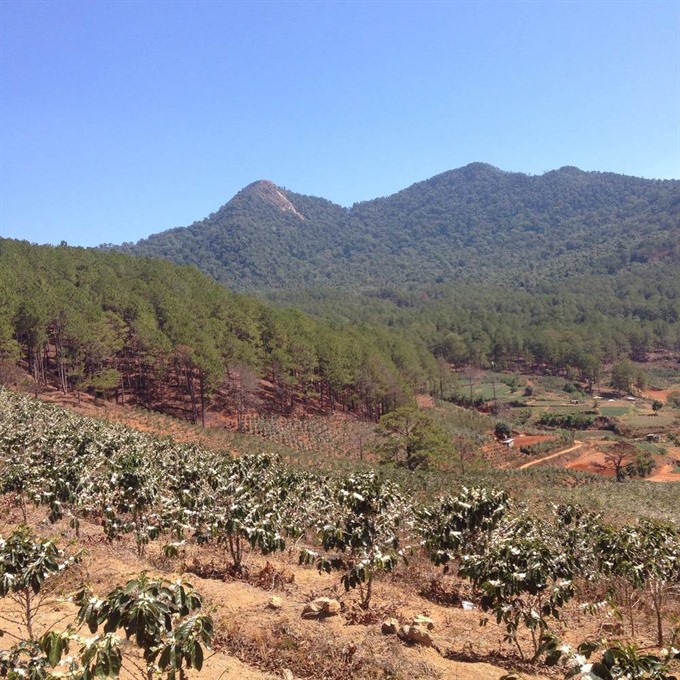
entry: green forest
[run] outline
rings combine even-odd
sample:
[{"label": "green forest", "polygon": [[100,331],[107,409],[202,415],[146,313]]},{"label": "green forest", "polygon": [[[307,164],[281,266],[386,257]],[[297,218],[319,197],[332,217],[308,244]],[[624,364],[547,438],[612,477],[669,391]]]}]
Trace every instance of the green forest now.
[{"label": "green forest", "polygon": [[5,366],[22,361],[36,386],[51,384],[66,393],[86,390],[97,396],[133,403],[204,422],[207,407],[242,414],[253,408],[291,414],[298,404],[326,412],[341,408],[375,421],[395,407],[411,403],[418,391],[451,397],[454,373],[467,367],[558,374],[593,386],[609,365],[627,358],[643,363],[652,352],[680,350],[680,182],[650,180],[564,168],[538,176],[507,173],[480,163],[439,175],[391,196],[343,208],[323,199],[295,194],[264,180],[250,185],[216,213],[190,227],[163,232],[139,243],[93,249],[43,246],[0,240],[0,353]]},{"label": "green forest", "polygon": [[412,345],[393,333],[348,324],[319,322],[295,310],[278,310],[251,297],[234,294],[193,267],[180,267],[164,261],[62,246],[34,246],[24,242],[0,240],[0,349],[5,368],[21,359],[33,378],[36,387],[52,384],[66,393],[87,390],[99,396],[137,404],[189,417],[195,423],[203,420],[208,402],[239,413],[251,408],[257,396],[259,377],[266,380],[270,390],[267,408],[284,413],[313,396],[322,409],[343,408],[370,419],[412,399],[414,388],[423,388],[433,370],[434,361],[423,346]]},{"label": "green forest", "polygon": [[521,367],[530,371],[572,373],[589,382],[597,379],[603,365],[625,357],[645,362],[652,351],[680,349],[680,277],[675,262],[654,265],[638,264],[613,276],[591,275],[544,282],[531,287],[468,283],[432,285],[405,289],[389,286],[371,291],[351,292],[328,288],[316,290],[270,293],[267,298],[278,304],[291,304],[317,316],[386,327],[427,347],[433,355],[458,368],[467,366],[507,368]]},{"label": "green forest", "polygon": [[208,406],[240,415],[254,408],[290,414],[298,404],[328,412],[339,408],[373,420],[397,406],[411,403],[417,391],[448,397],[456,370],[472,367],[559,374],[589,383],[597,382],[604,366],[625,358],[643,362],[652,351],[680,349],[680,278],[674,265],[639,265],[612,277],[594,275],[564,282],[546,282],[532,290],[495,285],[445,284],[409,289],[390,287],[363,293],[326,288],[270,294],[270,302],[231,292],[195,268],[154,259],[62,246],[38,246],[2,239],[0,249],[0,355],[5,367],[21,360],[38,387],[51,384],[65,393],[87,391],[97,396],[138,404],[203,423]]},{"label": "green forest", "polygon": [[263,181],[252,183],[215,213],[192,225],[156,234],[136,244],[124,244],[120,249],[133,254],[164,257],[180,264],[194,264],[232,289],[254,291],[289,290],[295,288],[341,287],[353,290],[394,285],[400,287],[464,281],[531,286],[539,281],[589,274],[614,274],[634,264],[680,263],[680,182],[675,180],[649,180],[608,173],[584,172],[570,166],[537,176],[505,172],[486,164],[476,163],[422,181],[391,196],[354,204],[349,210],[321,198],[301,195]]}]

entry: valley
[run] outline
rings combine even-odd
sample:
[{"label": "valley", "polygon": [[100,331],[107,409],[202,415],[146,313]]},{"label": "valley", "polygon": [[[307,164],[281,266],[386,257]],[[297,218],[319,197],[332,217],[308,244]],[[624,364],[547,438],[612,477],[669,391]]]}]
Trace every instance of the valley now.
[{"label": "valley", "polygon": [[[39,680],[55,677],[200,677],[372,679],[381,678],[528,679],[578,677],[597,667],[601,677],[672,678],[680,639],[680,261],[680,184],[563,168],[537,177],[504,172],[483,163],[433,177],[393,195],[345,208],[264,182],[254,182],[207,219],[131,244],[84,249],[0,239],[0,581],[2,585],[0,671],[20,668]],[[144,634],[125,616],[144,610]],[[30,616],[32,596],[44,596],[46,605]]]}]

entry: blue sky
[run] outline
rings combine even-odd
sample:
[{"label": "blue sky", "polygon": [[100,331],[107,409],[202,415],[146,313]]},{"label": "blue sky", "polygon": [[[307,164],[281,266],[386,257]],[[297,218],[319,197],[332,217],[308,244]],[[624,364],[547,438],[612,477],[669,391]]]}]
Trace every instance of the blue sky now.
[{"label": "blue sky", "polygon": [[0,0],[0,236],[74,245],[129,241],[200,219],[217,209],[248,183],[265,178],[299,193],[325,197],[343,205],[390,194],[415,182],[474,161],[488,162],[505,170],[537,174],[566,165],[653,178],[680,178],[680,1],[534,2],[295,2],[63,1]]}]

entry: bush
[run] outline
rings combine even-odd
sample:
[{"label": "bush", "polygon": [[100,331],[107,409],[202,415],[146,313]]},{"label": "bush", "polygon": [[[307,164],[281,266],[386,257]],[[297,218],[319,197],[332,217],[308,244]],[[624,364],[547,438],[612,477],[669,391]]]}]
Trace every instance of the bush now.
[{"label": "bush", "polygon": [[653,458],[650,452],[646,451],[642,451],[637,454],[634,459],[626,466],[625,471],[626,475],[630,477],[636,477],[645,478],[652,474],[656,467],[656,463]]},{"label": "bush", "polygon": [[502,382],[510,388],[511,393],[515,392],[519,386],[519,377],[513,374],[511,376],[503,378]]},{"label": "bush", "polygon": [[496,423],[494,431],[496,438],[501,439],[506,439],[510,437],[512,433],[511,426],[505,422],[500,421]]},{"label": "bush", "polygon": [[509,415],[509,416],[514,424],[523,425],[529,421],[532,415],[531,408],[515,408]]},{"label": "bush", "polygon": [[578,413],[566,414],[546,413],[541,416],[538,422],[541,426],[556,427],[573,430],[585,430],[592,426],[595,420],[594,416]]}]

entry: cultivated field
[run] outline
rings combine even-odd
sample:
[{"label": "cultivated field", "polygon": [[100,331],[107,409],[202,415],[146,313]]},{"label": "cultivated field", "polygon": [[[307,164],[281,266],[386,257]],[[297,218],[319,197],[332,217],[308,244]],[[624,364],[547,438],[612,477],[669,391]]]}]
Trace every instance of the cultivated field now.
[{"label": "cultivated field", "polygon": [[[568,645],[601,638],[635,643],[649,654],[671,638],[680,603],[673,589],[675,576],[660,577],[658,556],[649,563],[652,570],[639,584],[623,565],[612,573],[593,545],[621,556],[626,536],[669,530],[663,545],[672,551],[678,536],[663,525],[639,523],[641,507],[649,518],[678,522],[680,486],[660,480],[616,483],[604,469],[593,475],[598,459],[617,439],[586,439],[505,470],[482,458],[464,467],[412,473],[380,466],[387,478],[377,483],[370,460],[349,462],[366,472],[347,477],[339,457],[322,455],[322,443],[347,441],[348,423],[342,419],[320,431],[317,422],[294,422],[290,431],[306,433],[296,449],[268,435],[273,421],[254,421],[262,431],[243,436],[224,429],[210,433],[176,424],[173,433],[184,442],[203,435],[202,445],[150,438],[98,420],[85,420],[14,397],[5,397],[2,426],[4,509],[0,532],[6,539],[24,519],[40,537],[51,538],[69,554],[85,548],[82,561],[51,582],[46,606],[33,620],[36,631],[74,621],[77,608],[68,599],[84,581],[98,598],[142,572],[171,582],[182,575],[204,596],[204,609],[216,626],[200,677],[399,678],[502,678],[513,672],[517,678],[564,677],[565,666],[547,667],[537,650],[537,634],[520,613],[532,601],[526,593],[508,610],[505,590],[495,590],[496,604],[482,596],[485,588],[506,576],[484,572],[506,545],[522,557],[541,544],[545,584],[560,618],[545,615],[546,630]],[[485,430],[493,419],[454,407],[432,405],[440,422],[488,445],[493,435]],[[94,410],[118,420],[137,417],[144,430],[168,433],[170,421],[101,405]],[[368,498],[378,504],[365,518],[376,526],[353,548],[335,543],[337,537],[366,525],[347,518],[362,516]],[[285,454],[292,462],[317,460],[322,477],[239,449],[247,441],[252,453]],[[130,644],[124,645],[124,677],[136,677],[145,662]],[[664,597],[659,628],[651,593],[644,588],[663,579]],[[329,614],[302,615],[318,596],[337,602]],[[506,509],[504,496],[461,489],[461,481],[489,489],[505,487],[512,497]],[[663,444],[642,442],[637,446],[654,457],[678,455]],[[443,519],[467,533],[463,543],[442,538]],[[516,436],[518,444],[533,446],[548,443],[555,434]],[[21,618],[8,599],[3,599],[0,617]],[[12,623],[1,643],[8,649],[21,629]],[[508,584],[521,584],[513,574],[526,567],[509,565]],[[580,460],[590,460],[590,472],[579,471]],[[448,570],[436,565],[445,553]],[[603,515],[601,519],[579,508],[576,504]],[[385,631],[392,619],[398,634]],[[510,458],[527,455],[504,449]],[[292,490],[281,495],[285,479]],[[232,540],[242,541],[236,553]]]}]

